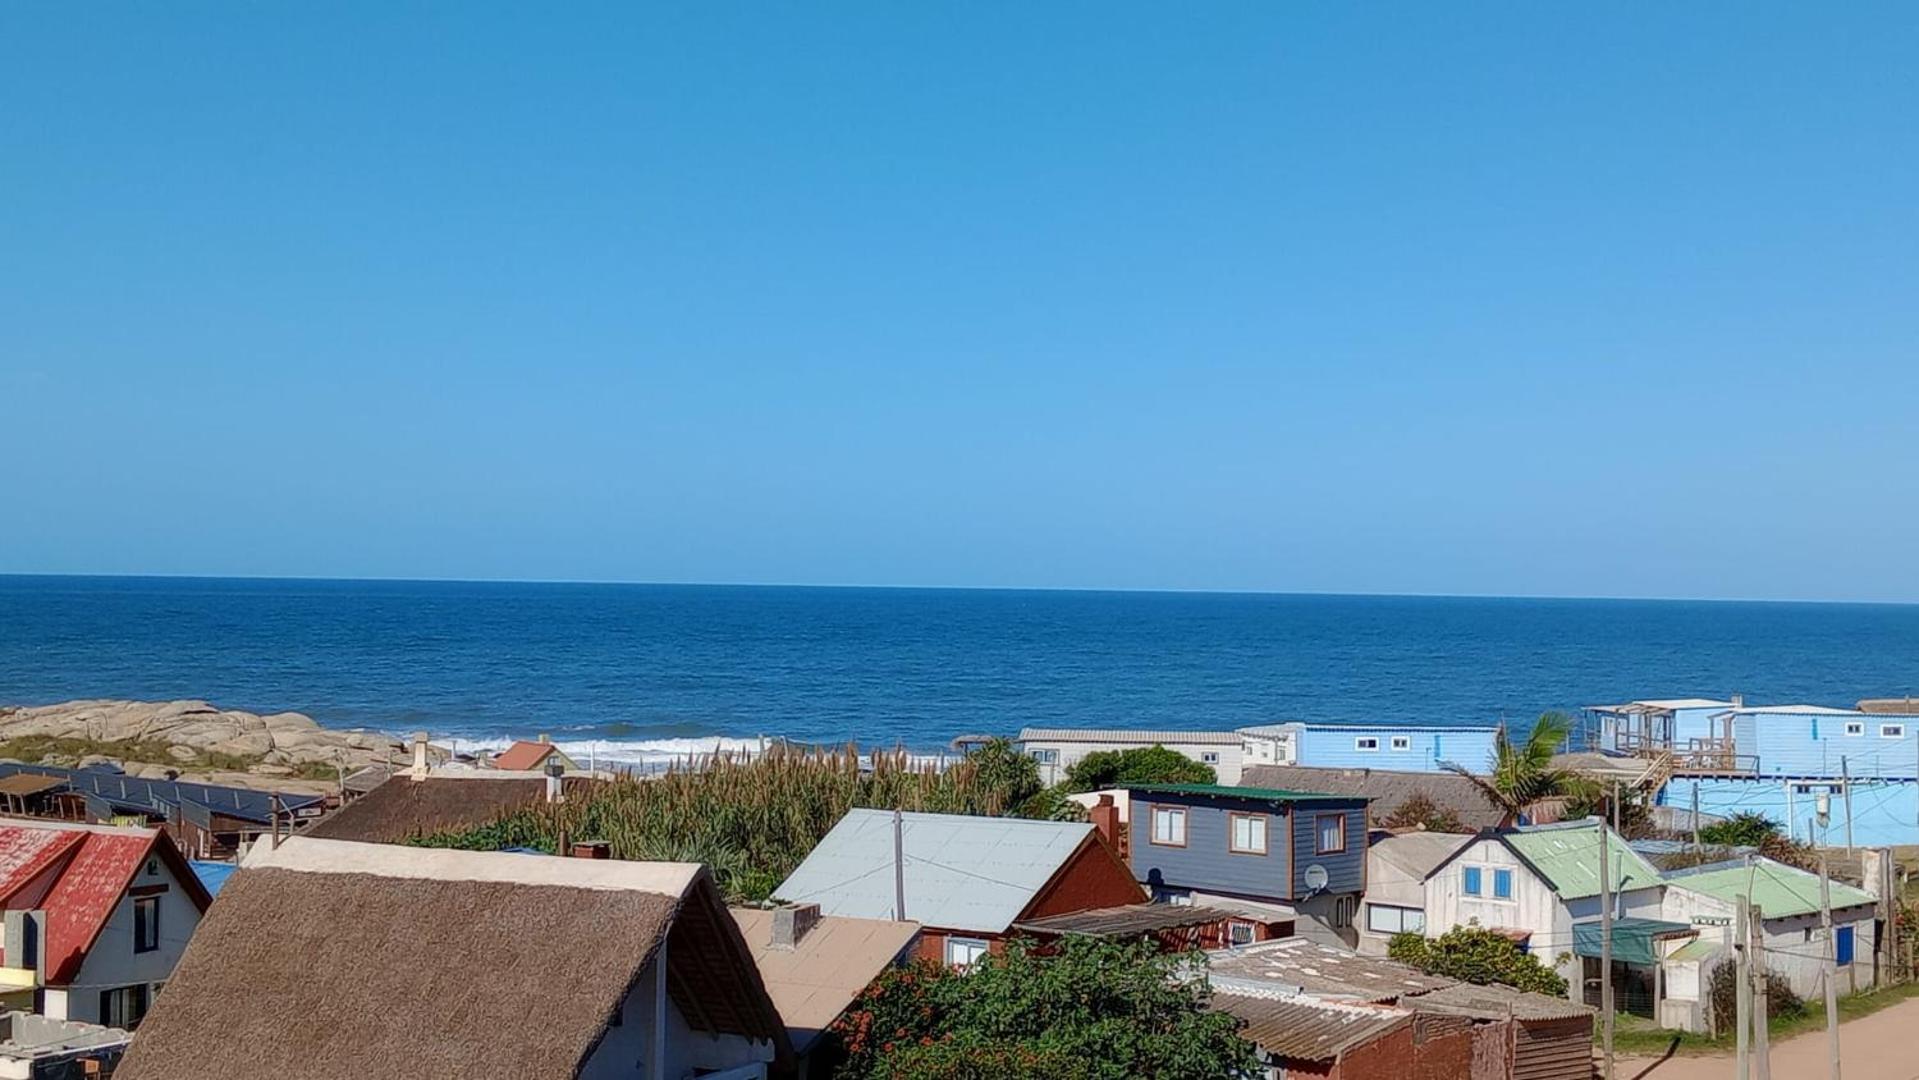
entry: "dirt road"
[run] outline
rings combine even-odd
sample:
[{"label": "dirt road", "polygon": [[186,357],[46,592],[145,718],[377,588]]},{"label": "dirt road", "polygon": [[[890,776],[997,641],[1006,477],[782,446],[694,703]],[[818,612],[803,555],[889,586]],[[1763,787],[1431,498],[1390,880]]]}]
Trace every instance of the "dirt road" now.
[{"label": "dirt road", "polygon": [[[1843,1080],[1919,1080],[1919,999],[1911,999],[1840,1026]],[[1620,1058],[1616,1063],[1615,1080],[1733,1080],[1736,1062],[1731,1055],[1710,1057],[1674,1057],[1665,1061]],[[1774,1080],[1821,1080],[1828,1076],[1828,1046],[1825,1031],[1821,1029],[1772,1045],[1771,1074]]]}]

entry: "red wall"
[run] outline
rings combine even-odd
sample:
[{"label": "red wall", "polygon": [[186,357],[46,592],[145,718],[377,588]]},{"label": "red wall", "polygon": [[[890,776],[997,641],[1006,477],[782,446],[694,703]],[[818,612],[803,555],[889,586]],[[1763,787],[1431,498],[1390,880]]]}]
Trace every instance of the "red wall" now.
[{"label": "red wall", "polygon": [[1020,919],[1035,919],[1093,909],[1141,903],[1149,899],[1144,889],[1133,877],[1131,870],[1106,846],[1091,835],[1021,914]]}]

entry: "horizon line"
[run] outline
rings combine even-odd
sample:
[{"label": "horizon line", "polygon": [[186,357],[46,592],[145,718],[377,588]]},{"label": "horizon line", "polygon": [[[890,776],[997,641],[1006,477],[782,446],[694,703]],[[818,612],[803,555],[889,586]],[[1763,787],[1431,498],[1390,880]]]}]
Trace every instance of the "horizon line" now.
[{"label": "horizon line", "polygon": [[1762,597],[1656,596],[1527,593],[1415,592],[1154,587],[1050,586],[1040,585],[922,585],[890,583],[723,581],[654,581],[623,579],[417,577],[409,576],[338,576],[283,574],[119,573],[27,572],[0,571],[0,579],[61,579],[372,584],[576,586],[648,588],[783,589],[899,591],[1071,593],[1204,596],[1297,597],[1369,599],[1510,600],[1609,602],[1763,604],[1908,607],[1919,605],[1919,600],[1850,600]]}]

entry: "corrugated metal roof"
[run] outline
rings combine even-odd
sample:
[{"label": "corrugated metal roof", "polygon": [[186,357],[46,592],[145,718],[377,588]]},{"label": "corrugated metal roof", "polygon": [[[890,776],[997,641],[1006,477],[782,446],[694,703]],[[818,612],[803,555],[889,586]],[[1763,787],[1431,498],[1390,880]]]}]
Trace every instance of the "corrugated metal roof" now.
[{"label": "corrugated metal roof", "polygon": [[[1668,873],[1665,879],[1669,886],[1701,893],[1730,903],[1742,892],[1769,918],[1808,914],[1819,911],[1819,879],[1817,875],[1762,857],[1753,859],[1750,877],[1744,863],[1728,863]],[[1829,884],[1831,906],[1837,908],[1877,904],[1877,897],[1838,880]]]},{"label": "corrugated metal roof", "polygon": [[1757,706],[1728,710],[1740,715],[1796,714],[1801,715],[1844,715],[1848,716],[1863,715],[1855,710],[1802,704],[1798,705]]},{"label": "corrugated metal roof", "polygon": [[1121,937],[1210,925],[1234,918],[1234,912],[1208,906],[1141,903],[1116,907],[1088,910],[1015,923],[1015,928],[1038,934],[1102,937]]},{"label": "corrugated metal roof", "polygon": [[[1688,924],[1638,917],[1626,917],[1612,920],[1610,950],[1612,959],[1616,962],[1649,966],[1657,962],[1656,941],[1671,938],[1697,936],[1697,930]],[[1578,956],[1600,958],[1604,949],[1602,922],[1596,920],[1574,924],[1574,951]]]},{"label": "corrugated metal roof", "polygon": [[71,823],[38,823],[19,818],[0,825],[0,907],[13,894],[51,869],[56,875],[50,888],[35,906],[46,910],[45,956],[50,984],[68,983],[144,860],[153,853],[161,837],[159,830],[80,825]]},{"label": "corrugated metal roof", "polygon": [[1683,945],[1665,958],[1669,961],[1680,962],[1690,962],[1708,959],[1719,952],[1729,950],[1730,946],[1726,943],[1717,939],[1701,938]]},{"label": "corrugated metal roof", "polygon": [[1422,793],[1443,806],[1452,809],[1468,829],[1496,828],[1506,820],[1505,812],[1489,800],[1472,780],[1455,774],[1371,769],[1260,765],[1246,768],[1242,773],[1240,784],[1255,787],[1360,795],[1368,798],[1375,823],[1392,814],[1407,799]]},{"label": "corrugated metal roof", "polygon": [[[987,933],[1003,933],[1094,830],[1090,824],[908,812],[902,815],[906,916],[927,926]],[[894,911],[894,842],[891,810],[857,809],[848,812],[774,893],[783,901],[819,903],[823,914],[872,919],[892,918]]]},{"label": "corrugated metal roof", "polygon": [[1451,984],[1454,980],[1426,974],[1408,965],[1384,958],[1365,956],[1298,938],[1292,938],[1208,953],[1210,976],[1215,987],[1231,992],[1249,994],[1310,994],[1372,1002],[1389,1002],[1404,995],[1428,992]]},{"label": "corrugated metal roof", "polygon": [[[1592,818],[1580,822],[1523,827],[1501,834],[1501,838],[1531,864],[1563,899],[1577,899],[1601,893],[1599,870],[1599,829],[1606,827]],[[1615,833],[1608,829],[1608,861],[1613,892],[1651,887],[1660,883],[1659,872]]]},{"label": "corrugated metal roof", "polygon": [[1588,1006],[1561,998],[1523,991],[1502,985],[1476,985],[1464,982],[1405,999],[1402,1004],[1418,1012],[1435,1012],[1493,1020],[1511,1017],[1522,1020],[1553,1020],[1593,1016],[1596,1010]]},{"label": "corrugated metal roof", "polygon": [[[271,820],[274,792],[192,782],[137,778],[111,771],[0,763],[0,777],[25,774],[61,778],[71,790],[89,797],[89,806],[124,807],[168,815],[185,801],[192,801],[228,817],[264,824]],[[311,794],[279,793],[280,805],[292,811],[322,802],[324,797]]]},{"label": "corrugated metal roof", "polygon": [[1077,729],[1023,728],[1018,737],[1018,742],[1082,742],[1135,744],[1144,745],[1175,743],[1209,745],[1240,745],[1242,739],[1236,732],[1156,730],[1152,729]]},{"label": "corrugated metal roof", "polygon": [[1276,1057],[1318,1062],[1336,1060],[1345,1050],[1367,1043],[1412,1021],[1411,1013],[1398,1009],[1321,1002],[1303,998],[1265,998],[1215,992],[1210,1006],[1245,1021],[1240,1035]]},{"label": "corrugated metal roof", "polygon": [[1365,796],[1212,784],[1124,784],[1128,791],[1171,794],[1224,797],[1251,800],[1289,802],[1312,801],[1326,801],[1359,802],[1365,800]]}]

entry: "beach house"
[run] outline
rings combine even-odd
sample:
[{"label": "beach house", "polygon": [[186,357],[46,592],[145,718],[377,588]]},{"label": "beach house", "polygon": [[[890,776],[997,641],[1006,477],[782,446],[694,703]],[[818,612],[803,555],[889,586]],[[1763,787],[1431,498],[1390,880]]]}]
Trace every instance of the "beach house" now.
[{"label": "beach house", "polygon": [[1213,768],[1220,783],[1238,783],[1241,766],[1241,739],[1233,732],[1220,732],[1126,729],[1068,729],[1022,728],[1016,741],[1021,750],[1037,762],[1042,782],[1050,786],[1063,781],[1069,769],[1090,754],[1162,746]]},{"label": "beach house", "polygon": [[1367,850],[1366,888],[1363,898],[1364,913],[1359,925],[1357,948],[1361,953],[1378,956],[1386,955],[1392,938],[1401,933],[1425,933],[1427,925],[1427,882],[1434,870],[1475,839],[1469,834],[1417,831],[1375,838]]},{"label": "beach house", "polygon": [[[1690,925],[1662,920],[1664,883],[1657,870],[1600,821],[1587,820],[1496,830],[1478,835],[1435,866],[1426,878],[1424,933],[1433,938],[1456,926],[1475,925],[1507,935],[1565,978],[1574,994],[1586,986],[1588,1004],[1599,981],[1602,879],[1613,904],[1614,982],[1619,1009],[1650,1017],[1655,1015],[1660,958],[1678,943],[1696,936]],[[1605,879],[1601,878],[1601,833],[1605,833]]]},{"label": "beach house", "polygon": [[846,813],[773,894],[781,902],[817,905],[822,915],[866,919],[892,919],[901,915],[922,925],[919,956],[962,968],[987,953],[1000,951],[1018,923],[1071,913],[1143,903],[1148,898],[1111,846],[1100,839],[1093,824],[911,812],[895,813],[857,808]]},{"label": "beach house", "polygon": [[734,921],[704,866],[417,848],[295,837],[276,848],[257,846],[228,884],[115,1075],[120,1080],[202,1080],[209,1077],[272,1077],[282,1080],[490,1077],[542,1080],[703,1076],[707,1080],[753,1080],[792,1063],[787,1032]]},{"label": "beach house", "polygon": [[795,1058],[794,1075],[800,1080],[815,1080],[829,1076],[833,1044],[828,1029],[881,973],[915,955],[920,927],[916,922],[822,916],[817,905],[805,904],[765,908],[731,908],[731,912],[785,1027]]},{"label": "beach house", "polygon": [[1235,912],[1245,919],[1255,941],[1274,935],[1273,926],[1291,922],[1291,933],[1352,945],[1358,940],[1354,922],[1366,882],[1367,800],[1355,796],[1219,785],[1131,785],[1128,789],[1130,838],[1127,851],[1133,874],[1161,902],[1199,905]]},{"label": "beach house", "polygon": [[140,1025],[161,984],[168,981],[211,900],[169,836],[158,829],[8,819],[0,822],[0,909],[4,909],[4,938],[0,940],[0,965],[12,986],[31,990],[35,1011],[48,1017],[132,1029]]},{"label": "beach house", "polygon": [[579,766],[558,747],[552,743],[547,735],[543,734],[533,741],[518,740],[492,757],[490,764],[492,768],[510,771],[535,772],[543,771],[550,764],[557,763],[564,772],[578,771]]},{"label": "beach house", "polygon": [[1498,726],[1376,723],[1293,722],[1239,728],[1244,766],[1275,765],[1343,769],[1377,769],[1406,772],[1441,772],[1448,761],[1476,771],[1485,768],[1493,753]]}]

